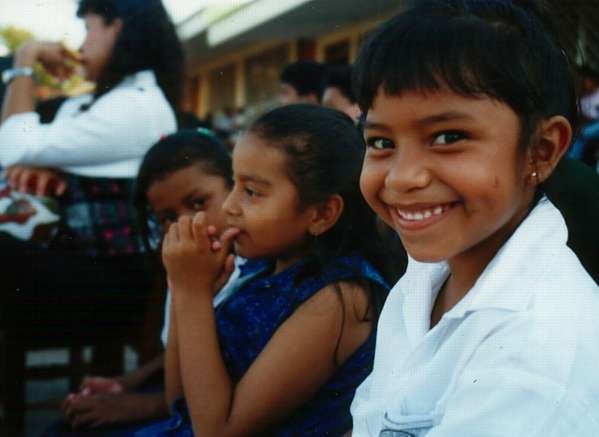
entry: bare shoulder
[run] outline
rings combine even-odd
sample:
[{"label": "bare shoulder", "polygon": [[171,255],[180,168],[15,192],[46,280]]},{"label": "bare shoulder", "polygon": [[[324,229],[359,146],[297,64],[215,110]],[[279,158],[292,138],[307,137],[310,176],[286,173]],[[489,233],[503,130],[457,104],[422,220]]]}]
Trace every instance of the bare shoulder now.
[{"label": "bare shoulder", "polygon": [[369,297],[370,290],[364,285],[354,282],[340,281],[329,285],[320,290],[298,309],[306,316],[323,317],[334,323],[338,339],[336,355],[336,361],[342,364],[368,337],[372,330],[372,310]]}]

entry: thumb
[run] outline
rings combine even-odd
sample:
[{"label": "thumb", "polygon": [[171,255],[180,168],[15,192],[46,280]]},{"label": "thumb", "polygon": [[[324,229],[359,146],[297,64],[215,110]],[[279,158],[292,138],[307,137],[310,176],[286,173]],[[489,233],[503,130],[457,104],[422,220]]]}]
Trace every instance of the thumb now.
[{"label": "thumb", "polygon": [[220,238],[221,247],[224,253],[228,254],[232,252],[232,245],[235,238],[239,235],[240,231],[238,228],[227,228],[222,234]]},{"label": "thumb", "polygon": [[231,275],[235,269],[235,255],[231,253],[226,257],[224,268],[224,274],[228,276],[227,277]]}]

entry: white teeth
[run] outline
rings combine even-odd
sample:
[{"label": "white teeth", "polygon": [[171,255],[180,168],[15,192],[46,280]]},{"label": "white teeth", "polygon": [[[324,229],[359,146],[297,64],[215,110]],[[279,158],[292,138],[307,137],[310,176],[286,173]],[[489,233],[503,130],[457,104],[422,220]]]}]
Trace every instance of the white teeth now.
[{"label": "white teeth", "polygon": [[428,219],[434,215],[439,215],[443,213],[447,209],[442,206],[437,206],[432,209],[428,209],[417,212],[411,212],[403,211],[398,208],[396,210],[400,217],[406,220],[413,221],[420,221]]}]

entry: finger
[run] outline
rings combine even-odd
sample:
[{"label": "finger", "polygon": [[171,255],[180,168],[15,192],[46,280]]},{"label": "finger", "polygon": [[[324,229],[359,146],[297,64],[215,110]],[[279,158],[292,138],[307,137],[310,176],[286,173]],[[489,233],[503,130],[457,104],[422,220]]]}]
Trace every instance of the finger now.
[{"label": "finger", "polygon": [[222,248],[222,244],[220,240],[216,240],[211,242],[211,248],[213,252],[217,252]]},{"label": "finger", "polygon": [[73,421],[77,415],[90,411],[92,409],[91,404],[77,395],[69,404],[65,410],[65,416],[69,422]]},{"label": "finger", "polygon": [[31,171],[28,169],[23,169],[19,175],[17,184],[16,184],[18,192],[26,193],[27,191],[29,180],[31,176]]},{"label": "finger", "polygon": [[224,267],[224,275],[229,276],[234,272],[235,268],[235,255],[233,254],[229,254],[226,259]]},{"label": "finger", "polygon": [[48,174],[46,173],[39,176],[38,177],[36,183],[35,190],[35,194],[38,196],[44,196],[48,193],[47,192],[48,185],[52,177]]},{"label": "finger", "polygon": [[239,235],[240,231],[238,228],[228,228],[222,233],[220,240],[225,253],[229,253],[232,252],[232,247],[234,239]]},{"label": "finger", "polygon": [[18,171],[18,167],[13,167],[15,166],[5,169],[4,176],[7,181],[12,185],[12,179],[14,179],[16,174]]},{"label": "finger", "polygon": [[83,379],[81,383],[79,388],[80,390],[81,391],[88,387],[93,389],[95,387],[99,385],[102,385],[103,377],[92,376],[88,376]]},{"label": "finger", "polygon": [[83,397],[80,395],[75,395],[75,396],[70,403],[66,411],[67,415],[73,415],[84,412],[89,411],[93,409],[94,402],[94,398],[90,397]]},{"label": "finger", "polygon": [[13,168],[7,175],[7,177],[9,184],[13,190],[18,191],[19,189],[19,181],[22,170],[21,168]]},{"label": "finger", "polygon": [[71,423],[73,428],[77,429],[89,425],[99,419],[94,412],[90,411],[85,413],[77,414],[73,419]]},{"label": "finger", "polygon": [[220,275],[215,284],[214,290],[216,294],[221,288],[225,286],[232,274],[235,269],[235,262],[234,264],[235,254],[229,254],[226,258],[223,264],[223,269]]},{"label": "finger", "polygon": [[179,228],[179,237],[180,241],[190,241],[193,237],[192,224],[192,220],[189,216],[185,215],[180,217],[178,222]]},{"label": "finger", "polygon": [[70,406],[70,405],[76,396],[76,394],[72,393],[70,393],[61,404],[61,410],[63,413],[67,413],[66,412]]},{"label": "finger", "polygon": [[212,248],[214,252],[220,252],[219,257],[222,261],[224,263],[228,254],[232,252],[232,248],[233,242],[235,238],[239,233],[239,229],[235,228],[229,228],[223,232],[219,241],[212,244]]},{"label": "finger", "polygon": [[82,59],[81,54],[79,51],[70,48],[63,43],[61,43],[61,50],[62,54],[65,58],[70,59],[74,61],[79,61]]},{"label": "finger", "polygon": [[[168,246],[170,249],[177,242],[179,238],[178,235],[178,223],[176,222],[170,224],[166,233],[163,246]],[[166,247],[163,247],[163,252],[165,248]]]},{"label": "finger", "polygon": [[202,211],[195,214],[193,218],[193,236],[196,241],[199,241],[206,236],[205,225],[206,215]]}]

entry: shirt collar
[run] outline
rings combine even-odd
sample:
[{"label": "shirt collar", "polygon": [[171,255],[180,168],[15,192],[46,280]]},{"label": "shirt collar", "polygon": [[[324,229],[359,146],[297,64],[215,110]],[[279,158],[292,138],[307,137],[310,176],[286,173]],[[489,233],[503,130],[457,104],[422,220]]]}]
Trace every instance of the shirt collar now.
[{"label": "shirt collar", "polygon": [[142,70],[127,76],[123,79],[117,87],[137,87],[141,88],[150,87],[156,86],[157,80],[154,71],[147,69],[149,70]]},{"label": "shirt collar", "polygon": [[[550,262],[567,242],[568,234],[565,222],[560,212],[547,198],[543,197],[498,252],[480,276],[473,287],[461,301],[444,315],[448,318],[462,318],[469,312],[492,308],[510,311],[523,311],[528,307],[535,284],[541,279],[552,264]],[[406,276],[413,275],[414,290],[427,293],[428,297],[424,301],[426,309],[426,320],[430,319],[430,310],[439,289],[449,274],[449,268],[446,262],[425,264],[418,262],[410,258]],[[419,301],[423,302],[422,294]],[[402,287],[404,291],[409,289]]]}]

